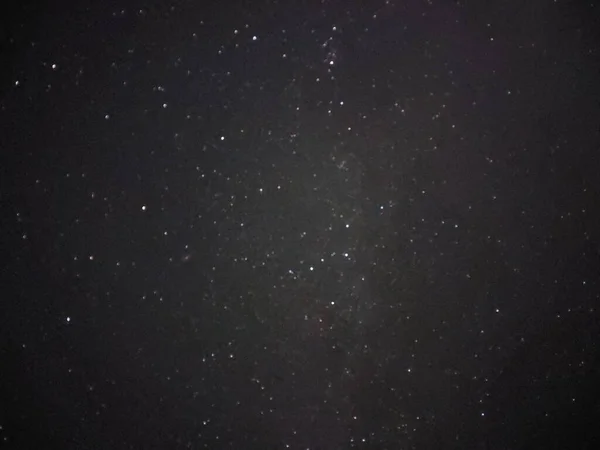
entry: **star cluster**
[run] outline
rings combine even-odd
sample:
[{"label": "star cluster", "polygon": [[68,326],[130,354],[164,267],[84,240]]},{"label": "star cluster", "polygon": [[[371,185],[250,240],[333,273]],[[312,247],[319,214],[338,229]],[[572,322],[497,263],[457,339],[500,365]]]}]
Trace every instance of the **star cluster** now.
[{"label": "star cluster", "polygon": [[375,2],[191,2],[89,2],[88,7],[57,4],[36,12],[23,5],[8,29],[0,102],[2,164],[3,300],[0,440],[18,449],[43,443],[51,448],[250,448],[263,449],[578,448],[599,441],[591,419],[597,412],[597,349],[600,252],[598,203],[599,46],[590,4],[579,9],[563,2],[400,2],[390,0]]}]

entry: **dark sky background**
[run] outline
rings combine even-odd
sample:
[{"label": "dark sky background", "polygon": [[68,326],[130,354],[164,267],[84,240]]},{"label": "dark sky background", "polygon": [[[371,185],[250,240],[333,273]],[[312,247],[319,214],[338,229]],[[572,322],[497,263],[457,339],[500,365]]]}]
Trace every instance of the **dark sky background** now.
[{"label": "dark sky background", "polygon": [[600,408],[600,46],[599,7],[591,1],[233,1],[88,1],[21,3],[3,13],[1,39],[0,112],[1,297],[0,304],[0,447],[22,449],[456,449],[598,449]]}]

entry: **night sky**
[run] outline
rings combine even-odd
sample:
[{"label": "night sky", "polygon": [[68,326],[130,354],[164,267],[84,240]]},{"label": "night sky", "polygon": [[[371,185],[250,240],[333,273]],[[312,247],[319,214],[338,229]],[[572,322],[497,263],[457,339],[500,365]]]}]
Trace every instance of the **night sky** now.
[{"label": "night sky", "polygon": [[596,449],[600,443],[600,53],[599,6],[590,1],[398,1],[86,1],[22,2],[2,14],[0,55],[0,247],[2,251],[0,310],[0,447],[26,449],[494,449]]}]

